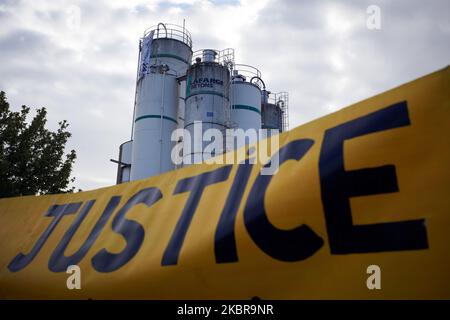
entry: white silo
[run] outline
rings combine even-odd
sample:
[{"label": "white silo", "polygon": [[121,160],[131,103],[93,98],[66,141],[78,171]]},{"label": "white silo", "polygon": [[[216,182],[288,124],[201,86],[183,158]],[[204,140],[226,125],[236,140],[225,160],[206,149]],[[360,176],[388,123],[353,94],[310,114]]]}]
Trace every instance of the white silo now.
[{"label": "white silo", "polygon": [[[259,138],[259,134],[249,134],[251,128],[256,131],[261,128],[287,130],[288,118],[288,93],[271,94],[266,90],[259,71],[254,67],[234,63],[234,49],[227,49],[220,51],[210,49],[200,50],[193,54],[191,36],[184,27],[161,23],[146,30],[140,42],[132,133],[132,139],[122,144],[120,148],[119,160],[111,160],[118,163],[117,183],[142,179],[175,169],[179,166],[201,162],[212,156],[241,147],[245,144],[254,143]],[[176,128],[185,130],[184,135],[177,137],[178,141],[172,141],[172,134]],[[237,137],[230,129],[243,129],[245,138]],[[182,149],[183,164],[176,159],[171,159],[172,152],[178,155]],[[216,129],[213,137],[203,141],[208,129]],[[216,134],[221,143],[215,143],[214,153],[211,153],[211,144],[216,138]]]},{"label": "white silo", "polygon": [[[166,24],[160,23],[156,26],[149,27],[144,33],[144,36],[142,40],[142,44],[144,47],[146,41],[144,40],[151,38],[150,49],[150,65],[156,65],[167,64],[170,68],[170,70],[175,71],[178,77],[185,75],[187,70],[191,63],[192,55],[192,41],[190,33],[183,27],[171,24]],[[141,53],[146,53],[143,49]]]},{"label": "white silo", "polygon": [[[228,124],[230,116],[229,93],[229,87],[230,75],[227,61],[222,51],[207,49],[201,51],[201,57],[194,53],[195,63],[187,70],[187,78],[185,108],[185,128],[190,134],[190,141],[186,141],[190,144],[191,150],[184,149],[183,164],[189,164],[202,162],[209,154],[204,154],[204,148],[211,142],[204,142],[202,138],[204,132],[208,129],[218,129],[223,135]],[[201,132],[194,132],[195,122],[201,122]],[[216,150],[216,155],[223,153],[223,144],[220,150]],[[196,150],[195,146],[199,146]]]},{"label": "white silo", "polygon": [[234,143],[237,148],[238,148],[246,144],[251,144],[257,141],[257,132],[261,127],[261,91],[260,87],[265,85],[264,84],[261,79],[261,74],[259,70],[251,66],[240,64],[233,65],[234,66],[230,89],[231,116],[231,120],[235,128],[239,128],[245,130],[254,129],[256,134],[247,136],[247,140],[237,139]]},{"label": "white silo", "polygon": [[176,167],[171,160],[171,151],[174,145],[171,139],[171,134],[177,127],[178,109],[179,103],[178,98],[179,78],[185,74],[192,57],[192,43],[190,35],[184,27],[166,24],[160,24],[150,28],[144,33],[144,37],[141,42],[140,66],[136,89],[136,97],[133,128],[133,143],[131,163],[130,181],[141,179],[172,170]]}]

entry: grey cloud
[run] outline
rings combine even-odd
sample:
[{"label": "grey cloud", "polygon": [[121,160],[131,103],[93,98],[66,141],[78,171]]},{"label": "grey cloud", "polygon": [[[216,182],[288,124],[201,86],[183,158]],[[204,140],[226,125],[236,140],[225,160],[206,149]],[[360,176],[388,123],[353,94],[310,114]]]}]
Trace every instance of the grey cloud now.
[{"label": "grey cloud", "polygon": [[[386,90],[443,67],[449,63],[450,49],[448,38],[448,27],[449,2],[445,1],[345,1],[340,2],[296,1],[272,1],[261,12],[255,24],[245,31],[243,45],[246,59],[261,67],[267,77],[266,82],[278,90],[288,90],[291,96],[291,127],[330,112],[329,106],[342,107]],[[333,7],[344,14],[347,20],[334,22],[338,28],[340,23],[351,23],[349,31],[342,35],[327,27],[326,15]],[[366,8],[372,4],[380,5],[383,29],[374,31],[367,29],[365,23],[367,17]],[[332,63],[335,57],[342,62],[342,68],[338,68]]]},{"label": "grey cloud", "polygon": [[9,54],[19,55],[31,52],[42,52],[49,48],[50,42],[46,35],[42,33],[24,29],[17,29],[4,36],[0,38],[0,47],[2,50],[0,54],[4,55]]}]

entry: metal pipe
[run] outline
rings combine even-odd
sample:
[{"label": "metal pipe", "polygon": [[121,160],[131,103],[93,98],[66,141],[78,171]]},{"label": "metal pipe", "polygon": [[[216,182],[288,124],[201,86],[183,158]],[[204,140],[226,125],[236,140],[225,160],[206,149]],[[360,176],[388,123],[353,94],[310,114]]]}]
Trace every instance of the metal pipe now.
[{"label": "metal pipe", "polygon": [[253,83],[252,81],[254,80],[252,79],[258,79],[263,85],[263,90],[267,89],[266,88],[264,81],[259,77],[257,76],[255,76],[250,79],[250,83]]},{"label": "metal pipe", "polygon": [[164,23],[158,23],[157,28],[157,38],[159,38],[159,28],[161,24],[164,28],[165,30],[165,35],[166,39],[168,37],[167,30],[167,29]]},{"label": "metal pipe", "polygon": [[160,124],[160,143],[159,162],[159,170],[160,174],[161,172],[162,166],[161,168],[162,160],[162,147],[163,149],[162,140],[163,125],[164,103],[164,96],[165,86],[166,74],[166,70],[163,70],[163,82],[161,96],[161,105]]},{"label": "metal pipe", "polygon": [[[120,184],[122,182],[123,178],[123,172],[121,160],[122,156],[122,144],[119,148],[119,161],[117,161],[117,165],[118,165],[117,171],[116,184]],[[113,159],[110,159],[110,161],[115,162]]]},{"label": "metal pipe", "polygon": [[183,36],[182,34],[183,38],[183,42],[184,42],[185,32],[185,19],[183,19]]}]

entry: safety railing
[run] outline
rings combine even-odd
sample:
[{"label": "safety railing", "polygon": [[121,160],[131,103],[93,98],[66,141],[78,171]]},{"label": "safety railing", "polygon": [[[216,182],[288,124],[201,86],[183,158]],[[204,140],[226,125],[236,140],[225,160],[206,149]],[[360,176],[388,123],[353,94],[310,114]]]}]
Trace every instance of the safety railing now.
[{"label": "safety railing", "polygon": [[192,49],[192,39],[191,35],[188,30],[184,27],[173,24],[164,23],[160,23],[157,25],[149,27],[151,28],[146,29],[144,33],[144,37],[148,36],[154,30],[153,39],[168,38],[178,40],[184,43]]},{"label": "safety railing", "polygon": [[256,85],[261,89],[265,89],[265,84],[263,80],[262,81],[262,76],[260,70],[252,66],[244,64],[234,64],[232,70],[232,79],[236,77],[241,77],[245,81],[250,82]]}]

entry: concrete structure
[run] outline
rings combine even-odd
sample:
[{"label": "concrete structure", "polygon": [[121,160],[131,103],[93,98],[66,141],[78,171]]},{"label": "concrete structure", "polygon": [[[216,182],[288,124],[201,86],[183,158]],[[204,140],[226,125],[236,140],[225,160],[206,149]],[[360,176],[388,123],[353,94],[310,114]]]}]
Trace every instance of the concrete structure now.
[{"label": "concrete structure", "polygon": [[[229,48],[224,50],[204,49],[193,52],[191,35],[185,27],[160,23],[145,31],[139,43],[138,69],[136,79],[136,88],[131,140],[124,142],[119,149],[119,160],[112,160],[118,164],[117,183],[142,179],[176,169],[180,166],[203,162],[211,153],[204,150],[212,141],[203,141],[205,130],[214,129],[222,141],[212,156],[218,155],[237,147],[257,142],[257,136],[243,141],[232,141],[230,149],[226,134],[227,129],[247,129],[275,128],[281,131],[287,130],[287,116],[288,98],[287,93],[272,95],[266,89],[259,70],[249,65],[236,64],[234,60],[234,49]],[[176,144],[183,147],[183,164],[175,166],[171,154]],[[175,129],[185,129],[183,136],[177,141],[172,141],[172,134]],[[202,128],[198,133],[194,130],[196,122]]]}]

